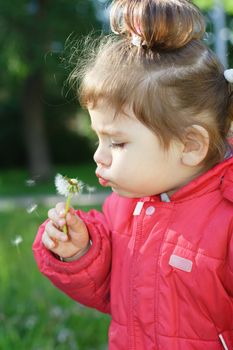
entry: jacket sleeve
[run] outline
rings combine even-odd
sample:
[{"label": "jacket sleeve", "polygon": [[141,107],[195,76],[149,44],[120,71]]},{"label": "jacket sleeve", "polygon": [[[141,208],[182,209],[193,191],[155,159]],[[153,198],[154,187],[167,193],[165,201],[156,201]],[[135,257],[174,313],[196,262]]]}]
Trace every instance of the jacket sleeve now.
[{"label": "jacket sleeve", "polygon": [[[86,213],[79,211],[77,213],[85,223],[88,229],[92,245],[86,254],[76,261],[68,262],[62,262],[50,251],[46,249],[42,242],[42,235],[44,231],[45,223],[41,225],[39,229],[33,245],[34,256],[40,271],[58,288],[73,299],[86,306],[95,308],[104,313],[110,313],[110,285],[111,263],[111,230],[109,227],[110,220],[106,216],[107,214],[99,212],[95,210],[91,210],[90,212]],[[104,206],[104,212],[108,212],[108,203],[109,199],[107,199]]]}]

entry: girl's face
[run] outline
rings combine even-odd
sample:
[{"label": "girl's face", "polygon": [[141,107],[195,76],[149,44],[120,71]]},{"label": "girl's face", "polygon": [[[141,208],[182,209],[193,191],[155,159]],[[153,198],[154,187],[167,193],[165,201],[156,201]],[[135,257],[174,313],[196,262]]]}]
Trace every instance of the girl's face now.
[{"label": "girl's face", "polygon": [[102,105],[97,108],[89,110],[92,128],[96,132],[99,142],[97,149],[94,155],[94,159],[97,165],[96,173],[102,186],[110,186],[112,190],[122,196],[137,198],[158,194],[165,192],[171,194],[188,181],[187,175],[181,162],[182,143],[173,142],[169,150],[165,152],[161,147],[159,141],[155,134],[138,120],[133,114],[129,115],[121,114],[115,115],[114,109]]}]

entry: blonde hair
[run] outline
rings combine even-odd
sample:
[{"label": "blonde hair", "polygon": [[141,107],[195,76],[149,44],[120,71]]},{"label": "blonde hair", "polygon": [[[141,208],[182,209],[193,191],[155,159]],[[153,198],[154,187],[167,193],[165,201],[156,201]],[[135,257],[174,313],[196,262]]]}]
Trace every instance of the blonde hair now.
[{"label": "blonde hair", "polygon": [[[227,136],[233,116],[233,95],[228,83],[224,77],[224,69],[216,56],[201,40],[205,31],[204,19],[198,8],[187,0],[115,0],[110,14],[111,30],[119,35],[111,35],[100,40],[100,44],[92,52],[81,66],[79,62],[71,75],[71,79],[81,78],[81,83],[79,89],[80,101],[84,107],[93,108],[101,101],[105,101],[116,109],[116,113],[124,110],[127,106],[131,106],[136,117],[159,137],[164,148],[168,149],[171,139],[183,140],[187,128],[193,125],[201,125],[208,131],[210,142],[209,150],[204,162],[206,167],[210,167],[222,160],[226,152]],[[141,45],[135,46],[131,40],[133,35],[137,35]]]}]

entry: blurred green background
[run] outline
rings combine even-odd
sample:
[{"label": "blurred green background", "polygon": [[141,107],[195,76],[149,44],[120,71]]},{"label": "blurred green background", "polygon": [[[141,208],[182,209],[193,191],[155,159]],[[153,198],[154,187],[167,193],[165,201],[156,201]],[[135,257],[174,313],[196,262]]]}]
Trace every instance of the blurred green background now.
[{"label": "blurred green background", "polygon": [[[109,323],[109,317],[83,307],[69,299],[51,285],[38,271],[32,255],[31,248],[38,226],[46,218],[48,208],[59,200],[55,195],[54,176],[57,172],[70,177],[79,177],[86,185],[84,193],[74,205],[87,211],[91,205],[100,209],[104,196],[100,193],[101,189],[94,175],[95,166],[92,160],[92,154],[94,150],[94,137],[90,130],[87,113],[80,108],[75,93],[67,83],[67,79],[73,67],[69,59],[76,41],[91,31],[97,36],[101,31],[109,32],[107,2],[103,0],[18,0],[5,1],[0,0],[0,65],[1,69],[0,88],[0,249],[0,350],[60,350],[75,349],[90,350],[107,349],[107,331]],[[233,0],[195,0],[205,13],[207,26],[206,43],[215,50],[226,67],[233,67]]]}]

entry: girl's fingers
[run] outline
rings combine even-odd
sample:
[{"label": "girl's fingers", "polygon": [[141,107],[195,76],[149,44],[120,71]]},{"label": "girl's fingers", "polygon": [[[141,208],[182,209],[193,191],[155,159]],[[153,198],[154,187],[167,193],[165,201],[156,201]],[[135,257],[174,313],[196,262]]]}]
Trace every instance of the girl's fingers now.
[{"label": "girl's fingers", "polygon": [[47,249],[52,249],[56,247],[56,243],[49,237],[46,231],[45,231],[42,237],[42,241],[44,245]]},{"label": "girl's fingers", "polygon": [[66,221],[69,226],[70,229],[76,232],[77,232],[80,225],[79,226],[79,221],[80,219],[75,215],[73,215],[69,212],[68,212],[66,217]]},{"label": "girl's fingers", "polygon": [[87,231],[86,226],[83,222],[77,215],[73,215],[69,212],[68,211],[66,218],[66,223],[67,223],[69,227],[69,231],[70,230],[78,233],[79,232]]},{"label": "girl's fingers", "polygon": [[57,213],[57,214],[60,218],[64,218],[65,216],[65,208],[66,204],[64,202],[60,202],[58,203],[57,204],[55,208]]},{"label": "girl's fingers", "polygon": [[48,217],[51,221],[52,219],[53,225],[54,223],[57,227],[61,227],[64,226],[65,222],[65,220],[60,218],[60,217],[57,213],[57,211],[53,208],[48,211]]},{"label": "girl's fingers", "polygon": [[65,224],[65,203],[58,203],[55,208],[50,209],[48,212],[48,216],[50,220],[52,220],[55,225],[59,228],[60,227],[62,228]]},{"label": "girl's fingers", "polygon": [[63,242],[67,241],[68,238],[69,237],[53,225],[52,221],[50,221],[46,224],[45,228],[45,232],[46,232],[49,239],[61,241]]}]

